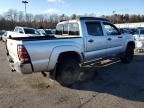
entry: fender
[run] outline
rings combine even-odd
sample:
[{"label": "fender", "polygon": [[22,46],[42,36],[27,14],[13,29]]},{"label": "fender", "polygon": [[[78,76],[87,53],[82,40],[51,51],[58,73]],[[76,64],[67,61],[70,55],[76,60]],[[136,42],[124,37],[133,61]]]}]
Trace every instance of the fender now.
[{"label": "fender", "polygon": [[62,46],[59,46],[54,48],[52,52],[50,57],[50,61],[48,65],[48,70],[53,70],[54,69],[57,62],[58,58],[61,53],[68,52],[72,51],[78,53],[76,54],[80,55],[81,59],[81,63],[83,61],[82,50],[79,48],[75,46],[70,45],[66,46],[68,45],[64,46],[66,45]]},{"label": "fender", "polygon": [[124,37],[126,38],[125,39],[124,50],[125,51],[129,42],[134,42],[135,44],[134,37],[133,35],[128,35]]}]

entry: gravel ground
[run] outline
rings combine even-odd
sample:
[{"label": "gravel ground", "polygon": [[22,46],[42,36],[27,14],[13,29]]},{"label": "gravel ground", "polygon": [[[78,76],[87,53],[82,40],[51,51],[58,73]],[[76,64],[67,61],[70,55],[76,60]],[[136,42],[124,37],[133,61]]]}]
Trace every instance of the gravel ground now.
[{"label": "gravel ground", "polygon": [[39,73],[28,75],[22,75],[18,73],[12,73],[9,68],[8,63],[6,58],[4,44],[0,41],[0,108],[144,108],[144,54],[135,54],[134,61],[130,64],[125,65],[118,62],[118,60],[108,61],[104,61],[100,63],[95,63],[86,66],[82,69],[81,82],[74,84],[71,88],[67,88],[63,87],[56,82],[51,80],[47,77],[45,78]]}]

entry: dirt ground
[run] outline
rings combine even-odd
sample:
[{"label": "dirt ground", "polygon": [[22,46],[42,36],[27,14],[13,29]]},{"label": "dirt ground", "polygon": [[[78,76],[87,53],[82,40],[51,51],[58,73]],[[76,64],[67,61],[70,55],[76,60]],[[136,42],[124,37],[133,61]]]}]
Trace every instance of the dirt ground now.
[{"label": "dirt ground", "polygon": [[85,66],[81,71],[85,70],[81,76],[82,81],[75,84],[70,88],[63,87],[56,82],[51,80],[47,77],[45,78],[39,73],[28,75],[22,75],[18,73],[11,73],[6,57],[4,45],[1,41],[0,43],[0,108],[144,108],[144,54],[135,54],[134,61],[130,64],[121,64],[118,60],[113,60],[113,62],[108,62],[104,61],[100,64],[101,63],[94,63],[90,65]]}]

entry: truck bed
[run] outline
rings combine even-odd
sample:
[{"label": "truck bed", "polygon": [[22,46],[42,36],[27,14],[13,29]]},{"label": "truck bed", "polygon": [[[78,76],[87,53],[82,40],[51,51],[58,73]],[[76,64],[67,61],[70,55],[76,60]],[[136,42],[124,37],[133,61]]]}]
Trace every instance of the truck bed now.
[{"label": "truck bed", "polygon": [[57,38],[53,36],[54,37],[41,36],[37,36],[33,37],[13,37],[9,39],[17,40],[28,41],[32,41],[45,40],[55,40],[64,39],[77,38],[82,38],[80,37],[67,37]]}]

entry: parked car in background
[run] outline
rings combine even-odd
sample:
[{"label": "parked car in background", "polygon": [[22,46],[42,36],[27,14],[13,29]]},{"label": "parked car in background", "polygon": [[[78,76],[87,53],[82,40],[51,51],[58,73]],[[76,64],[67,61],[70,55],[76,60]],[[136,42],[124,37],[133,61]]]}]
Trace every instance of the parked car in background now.
[{"label": "parked car in background", "polygon": [[46,36],[53,37],[54,35],[54,31],[51,30],[53,29],[38,29],[38,31],[42,36]]},{"label": "parked car in background", "polygon": [[13,32],[11,32],[10,37],[29,37],[38,36],[42,36],[40,34],[36,29],[27,27],[21,27],[17,26],[17,28],[16,26]]},{"label": "parked car in background", "polygon": [[121,33],[135,34],[133,33],[135,33],[135,29],[133,28],[120,28]]},{"label": "parked car in background", "polygon": [[51,29],[52,33],[55,34],[56,33],[56,29]]},{"label": "parked car in background", "polygon": [[45,30],[43,29],[37,29],[37,30],[40,34],[42,36],[46,36]]},{"label": "parked car in background", "polygon": [[11,31],[5,31],[5,32],[2,36],[2,41],[4,42],[10,37],[11,33]]},{"label": "parked car in background", "polygon": [[5,32],[5,30],[0,30],[0,40],[2,40],[2,36]]},{"label": "parked car in background", "polygon": [[140,49],[140,51],[144,49],[144,29],[138,28],[134,35],[135,40],[136,48],[139,52]]},{"label": "parked car in background", "polygon": [[7,30],[2,36],[2,40],[3,42],[6,41],[7,37],[8,39],[7,34]]}]

